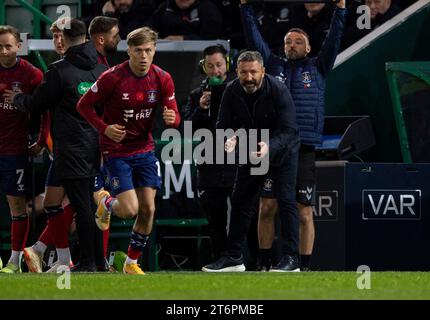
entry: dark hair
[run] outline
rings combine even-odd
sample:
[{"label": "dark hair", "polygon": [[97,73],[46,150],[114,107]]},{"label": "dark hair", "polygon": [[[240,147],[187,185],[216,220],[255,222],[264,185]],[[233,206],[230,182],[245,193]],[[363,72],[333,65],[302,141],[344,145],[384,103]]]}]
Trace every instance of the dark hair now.
[{"label": "dark hair", "polygon": [[301,34],[305,36],[308,40],[309,42],[309,36],[303,29],[299,28],[292,28],[287,31],[286,35],[292,32],[300,33]]},{"label": "dark hair", "polygon": [[259,52],[257,51],[243,51],[239,56],[237,60],[237,65],[239,65],[241,61],[242,62],[249,62],[258,61],[263,67],[264,65],[264,63],[263,58]]},{"label": "dark hair", "polygon": [[203,59],[207,58],[205,57],[211,55],[212,55],[216,53],[221,53],[225,58],[227,55],[227,51],[224,46],[220,45],[222,44],[216,44],[218,45],[214,45],[206,47],[203,51]]},{"label": "dark hair", "polygon": [[118,25],[118,19],[110,17],[102,16],[96,16],[90,23],[88,30],[88,31],[90,35],[108,33],[113,27]]},{"label": "dark hair", "polygon": [[69,41],[74,42],[80,38],[86,36],[86,26],[84,22],[78,19],[74,18],[73,17],[70,21],[70,25],[65,25],[63,30],[63,36],[69,40]]},{"label": "dark hair", "polygon": [[21,42],[19,30],[14,27],[9,25],[3,25],[1,26],[0,27],[0,35],[4,34],[9,33],[13,35],[17,42]]}]

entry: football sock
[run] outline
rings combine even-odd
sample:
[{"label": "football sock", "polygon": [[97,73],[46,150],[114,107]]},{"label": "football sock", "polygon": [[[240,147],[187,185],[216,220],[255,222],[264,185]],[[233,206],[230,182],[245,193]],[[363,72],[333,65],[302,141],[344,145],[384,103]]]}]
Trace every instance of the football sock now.
[{"label": "football sock", "polygon": [[[47,245],[40,240],[36,242],[32,247],[38,254],[43,255],[44,255],[45,252],[47,248]],[[46,228],[45,229],[46,231]]]},{"label": "football sock", "polygon": [[128,258],[130,258],[130,260],[137,260],[146,245],[147,242],[149,238],[149,235],[145,235],[137,232],[136,231],[132,231],[131,233],[130,242],[128,249]]},{"label": "football sock", "polygon": [[18,216],[12,216],[11,235],[12,250],[20,252],[24,249],[26,243],[29,225],[29,219],[28,215],[24,213]]},{"label": "football sock", "polygon": [[261,267],[266,267],[266,269],[270,269],[271,265],[271,260],[272,250],[271,248],[269,249],[260,249]]},{"label": "football sock", "polygon": [[310,263],[311,255],[300,255],[301,263],[301,268],[308,268],[310,267]]}]

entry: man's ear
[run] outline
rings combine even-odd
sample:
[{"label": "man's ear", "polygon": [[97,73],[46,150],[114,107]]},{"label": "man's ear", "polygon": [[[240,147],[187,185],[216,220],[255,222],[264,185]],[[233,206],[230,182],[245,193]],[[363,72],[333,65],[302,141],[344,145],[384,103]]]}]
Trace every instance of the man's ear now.
[{"label": "man's ear", "polygon": [[311,46],[309,44],[306,48],[306,53],[309,54],[311,50]]}]

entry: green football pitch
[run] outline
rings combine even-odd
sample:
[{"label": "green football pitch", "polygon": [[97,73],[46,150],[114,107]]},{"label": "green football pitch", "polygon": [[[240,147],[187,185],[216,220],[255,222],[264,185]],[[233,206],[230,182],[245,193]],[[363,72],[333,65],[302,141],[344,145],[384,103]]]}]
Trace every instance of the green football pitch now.
[{"label": "green football pitch", "polygon": [[364,284],[360,274],[352,272],[314,272],[292,273],[259,273],[255,272],[211,274],[199,272],[157,272],[147,274],[143,276],[131,276],[118,273],[80,274],[70,274],[70,289],[61,289],[57,287],[67,287],[68,283],[64,274],[0,274],[0,299],[124,299],[128,300],[133,299],[180,300],[259,299],[279,300],[290,299],[327,299],[331,300],[346,299],[430,299],[430,273],[420,272],[371,272],[370,277],[370,289],[358,289],[357,283]]}]

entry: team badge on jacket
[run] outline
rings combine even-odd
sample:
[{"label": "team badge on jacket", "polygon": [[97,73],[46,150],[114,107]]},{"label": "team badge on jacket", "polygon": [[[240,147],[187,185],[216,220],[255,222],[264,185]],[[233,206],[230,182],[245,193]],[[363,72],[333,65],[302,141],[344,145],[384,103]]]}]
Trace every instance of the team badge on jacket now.
[{"label": "team badge on jacket", "polygon": [[302,73],[302,81],[304,85],[305,88],[310,88],[311,84],[312,81],[310,72],[307,71]]}]

